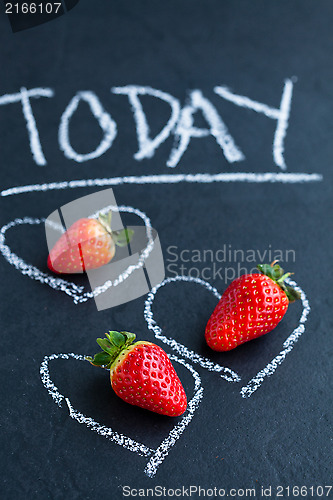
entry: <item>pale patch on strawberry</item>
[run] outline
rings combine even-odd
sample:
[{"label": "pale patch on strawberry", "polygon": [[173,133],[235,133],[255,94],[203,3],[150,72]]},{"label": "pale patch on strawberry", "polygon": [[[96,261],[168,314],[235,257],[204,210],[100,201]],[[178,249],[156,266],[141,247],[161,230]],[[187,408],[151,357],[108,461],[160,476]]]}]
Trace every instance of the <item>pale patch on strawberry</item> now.
[{"label": "pale patch on strawberry", "polygon": [[56,243],[49,255],[47,263],[50,270],[57,273],[81,273],[91,269],[95,269],[109,263],[115,255],[116,245],[121,246],[127,245],[130,241],[133,235],[133,231],[125,229],[122,231],[116,232],[111,230],[111,211],[106,215],[100,214],[98,220],[94,219],[80,219],[73,224],[60,238]]}]

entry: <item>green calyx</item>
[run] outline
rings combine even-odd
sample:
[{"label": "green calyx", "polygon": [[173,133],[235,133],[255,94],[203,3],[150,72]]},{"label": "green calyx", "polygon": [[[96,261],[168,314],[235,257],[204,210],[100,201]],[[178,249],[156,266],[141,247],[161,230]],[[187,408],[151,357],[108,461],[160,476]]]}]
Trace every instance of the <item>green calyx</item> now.
[{"label": "green calyx", "polygon": [[127,348],[132,344],[136,337],[136,335],[132,333],[124,331],[120,332],[114,331],[109,331],[109,333],[105,333],[106,338],[97,338],[96,340],[99,345],[102,349],[102,351],[94,355],[94,357],[87,356],[84,358],[92,364],[92,365],[109,369],[114,362],[122,351]]},{"label": "green calyx", "polygon": [[284,291],[288,298],[289,302],[293,302],[301,298],[301,294],[293,288],[285,283],[284,280],[294,273],[286,272],[285,274],[283,269],[275,261],[270,264],[258,264],[257,269],[263,274],[264,274],[274,281]]},{"label": "green calyx", "polygon": [[134,230],[126,228],[120,231],[112,231],[111,229],[112,211],[110,210],[107,214],[99,213],[98,220],[103,227],[110,235],[117,246],[122,247],[127,246],[131,241],[134,234]]}]

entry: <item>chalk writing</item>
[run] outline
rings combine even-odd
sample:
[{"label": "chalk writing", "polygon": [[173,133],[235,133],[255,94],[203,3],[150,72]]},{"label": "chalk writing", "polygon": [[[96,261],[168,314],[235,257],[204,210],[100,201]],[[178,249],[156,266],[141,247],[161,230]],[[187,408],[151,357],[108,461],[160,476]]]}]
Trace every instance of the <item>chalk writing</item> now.
[{"label": "chalk writing", "polygon": [[26,125],[28,133],[31,152],[34,160],[37,165],[46,165],[47,162],[43,153],[38,130],[30,102],[30,98],[48,97],[50,98],[54,96],[54,91],[49,88],[36,88],[28,90],[24,87],[22,87],[19,93],[0,95],[0,105],[5,105],[7,104],[21,102],[23,114],[26,121]]},{"label": "chalk writing", "polygon": [[270,107],[265,104],[252,100],[247,97],[234,94],[229,91],[227,87],[219,86],[215,87],[214,91],[223,98],[237,105],[238,106],[254,110],[258,113],[262,113],[269,118],[278,120],[273,142],[273,156],[275,163],[283,170],[287,169],[283,154],[284,150],[284,139],[286,135],[290,111],[293,87],[293,81],[290,79],[286,79],[280,105],[280,109]]},{"label": "chalk writing", "polygon": [[[122,87],[112,87],[111,92],[116,95],[127,95],[133,114],[139,149],[134,155],[134,159],[138,161],[148,158],[152,158],[157,149],[173,134],[174,140],[174,145],[166,162],[167,167],[176,168],[193,138],[204,138],[208,136],[214,137],[228,163],[238,162],[246,159],[246,155],[236,144],[218,110],[199,88],[188,92],[188,102],[182,107],[179,99],[166,92],[147,86],[126,85]],[[97,95],[91,90],[77,92],[66,107],[60,119],[58,135],[59,146],[66,157],[80,163],[95,159],[106,153],[111,147],[117,135],[117,124],[111,116],[104,108]],[[222,98],[234,104],[238,107],[248,108],[269,118],[278,121],[273,139],[273,162],[282,170],[286,170],[287,166],[284,156],[284,142],[288,127],[293,90],[295,78],[285,80],[279,108],[275,108],[247,97],[233,93],[224,86],[216,86],[213,91]],[[38,129],[31,105],[31,98],[44,97],[54,97],[55,93],[52,88],[35,88],[28,90],[24,86],[19,93],[0,95],[0,105],[20,102],[26,122],[31,152],[34,162],[39,165],[46,165],[47,161],[42,150]],[[83,154],[74,150],[70,141],[70,126],[71,120],[81,101],[87,102],[93,116],[97,121],[103,132],[103,138],[93,151]],[[151,138],[149,122],[140,99],[141,96],[148,96],[170,106],[171,112],[170,116],[166,123],[155,137]],[[199,128],[194,125],[195,114],[200,112],[207,123],[209,128]]]},{"label": "chalk writing", "polygon": [[[82,162],[96,158],[100,156],[110,148],[117,134],[117,128],[116,124],[109,114],[104,110],[97,96],[92,91],[88,91],[84,92],[80,92],[75,96],[73,98],[67,107],[61,118],[59,129],[59,144],[66,157],[74,160],[78,162]],[[69,128],[70,120],[77,108],[81,100],[88,103],[92,113],[97,120],[104,133],[104,136],[99,145],[94,151],[87,154],[79,154],[71,147],[69,136]]]}]

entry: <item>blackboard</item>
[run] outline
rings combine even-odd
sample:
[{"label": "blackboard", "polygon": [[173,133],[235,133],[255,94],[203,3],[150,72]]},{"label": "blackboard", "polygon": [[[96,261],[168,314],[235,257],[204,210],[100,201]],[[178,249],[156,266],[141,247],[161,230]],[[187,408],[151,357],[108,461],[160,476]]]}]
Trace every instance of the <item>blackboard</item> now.
[{"label": "blackboard", "polygon": [[[0,36],[1,86],[0,98],[1,230],[1,389],[3,498],[73,499],[122,498],[130,496],[255,496],[318,498],[332,496],[332,294],[331,290],[332,248],[332,20],[333,8],[331,1],[221,1],[115,2],[81,0],[68,12],[44,24],[14,32],[2,8]],[[113,308],[98,311],[93,300],[76,303],[71,296],[38,279],[38,272],[48,273],[44,219],[60,207],[76,199],[111,187],[119,205],[134,207],[147,215],[159,236],[164,257],[166,281],[152,293]],[[153,341],[169,353],[192,403],[191,412],[174,420],[127,405],[112,393],[107,373],[83,362],[81,356],[96,352],[96,339],[110,329],[134,331],[140,340]],[[302,300],[292,305],[275,331],[228,353],[214,353],[204,344],[204,327],[219,297],[235,275],[250,271],[257,262],[278,258],[303,292]],[[74,282],[90,289],[86,276]]]}]

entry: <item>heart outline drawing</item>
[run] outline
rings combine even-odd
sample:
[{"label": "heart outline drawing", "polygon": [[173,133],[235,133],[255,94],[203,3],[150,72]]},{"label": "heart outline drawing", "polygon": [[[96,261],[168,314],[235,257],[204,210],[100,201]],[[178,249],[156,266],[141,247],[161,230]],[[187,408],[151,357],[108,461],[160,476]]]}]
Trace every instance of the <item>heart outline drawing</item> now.
[{"label": "heart outline drawing", "polygon": [[44,218],[32,218],[30,217],[18,218],[5,224],[0,230],[0,252],[9,264],[13,266],[23,274],[52,288],[63,292],[72,298],[75,304],[81,303],[93,298],[109,289],[112,286],[116,286],[121,283],[131,275],[134,271],[143,267],[147,258],[154,248],[154,242],[151,223],[149,218],[145,213],[138,209],[130,206],[122,206],[110,205],[91,215],[90,218],[96,218],[99,213],[105,213],[110,210],[122,212],[133,213],[142,219],[145,225],[147,238],[147,245],[140,254],[137,263],[130,265],[113,281],[108,280],[101,286],[99,286],[90,292],[86,291],[84,286],[78,286],[74,282],[43,272],[37,267],[25,262],[21,257],[14,253],[6,243],[5,235],[8,230],[16,226],[27,224],[31,225],[48,224],[54,229],[60,232],[64,232],[63,227]]},{"label": "heart outline drawing", "polygon": [[[211,292],[219,301],[221,294],[208,282],[199,278],[183,275],[178,275],[173,277],[167,277],[150,291],[145,302],[144,315],[148,329],[151,330],[156,338],[169,346],[180,355],[208,370],[220,373],[220,377],[230,382],[240,382],[241,378],[238,374],[230,369],[201,356],[173,338],[167,337],[163,334],[163,329],[155,322],[152,310],[152,305],[155,299],[158,290],[168,284],[176,282],[183,282],[199,284]],[[305,325],[310,309],[310,305],[305,293],[296,282],[288,278],[286,282],[300,292],[303,309],[297,326],[282,344],[283,349],[261,370],[242,387],[239,394],[244,398],[250,397],[262,384],[265,378],[271,376],[282,363],[285,359],[287,355],[293,348],[305,330]]]},{"label": "heart outline drawing", "polygon": [[[79,423],[84,424],[90,429],[131,451],[143,456],[149,459],[144,469],[145,474],[151,478],[155,476],[159,467],[162,463],[191,420],[203,397],[203,389],[199,373],[183,359],[173,354],[168,355],[171,360],[180,363],[190,371],[194,379],[194,394],[189,402],[185,415],[181,419],[171,430],[168,435],[155,450],[149,447],[100,424],[91,418],[84,415],[74,408],[70,400],[61,394],[50,378],[48,362],[55,359],[67,359],[72,358],[85,362],[84,356],[72,353],[68,354],[54,354],[44,357],[40,367],[40,376],[44,386],[56,404],[61,406],[64,399],[68,407],[70,417]],[[228,382],[240,382],[241,378],[236,372],[215,363],[206,358],[201,357],[196,353],[174,339],[165,337],[161,328],[154,319],[151,307],[158,290],[169,283],[180,281],[199,284],[214,294],[218,300],[221,296],[218,291],[209,283],[199,278],[180,276],[165,279],[150,292],[145,302],[144,315],[148,328],[153,331],[156,338],[168,345],[179,354],[206,369],[217,372]],[[305,323],[310,310],[309,302],[303,290],[293,281],[288,278],[288,283],[301,293],[301,298],[303,309],[298,325],[283,343],[283,349],[280,353],[241,388],[240,393],[243,398],[248,398],[261,386],[265,378],[272,375],[285,359],[305,330]]]},{"label": "heart outline drawing", "polygon": [[69,412],[70,417],[81,424],[85,424],[89,430],[93,431],[100,435],[133,452],[148,459],[143,472],[152,479],[156,474],[159,467],[168,455],[170,450],[176,443],[183,433],[185,429],[191,421],[203,397],[203,388],[201,384],[201,379],[197,371],[189,364],[184,360],[172,354],[168,355],[171,361],[177,362],[189,370],[193,377],[194,381],[194,393],[188,404],[185,412],[156,449],[150,448],[144,444],[139,442],[97,422],[92,417],[87,417],[74,408],[68,397],[64,397],[51,379],[49,369],[49,362],[56,359],[68,359],[72,358],[78,361],[86,361],[84,355],[72,353],[66,354],[54,354],[45,356],[40,366],[40,374],[42,382],[49,394],[57,405],[61,408],[63,400],[66,402]]},{"label": "heart outline drawing", "polygon": [[[39,224],[45,222],[45,219],[32,219],[27,217],[23,219],[16,219],[1,228],[0,233],[0,250],[7,261],[25,275],[48,284],[53,288],[63,291],[73,298],[76,304],[75,297],[82,292],[83,287],[79,287],[74,284],[65,281],[58,287],[55,278],[26,263],[12,252],[5,242],[5,234],[8,229],[19,224]],[[272,375],[288,354],[305,330],[305,323],[310,310],[309,303],[303,290],[299,287],[292,280],[288,280],[290,285],[295,285],[296,289],[301,292],[301,297],[303,308],[299,324],[283,343],[283,350],[240,390],[241,397],[250,397],[261,385],[265,377]],[[153,450],[147,448],[146,456],[152,455],[145,468],[145,472],[150,478],[155,475],[159,466],[167,456],[168,452],[175,443],[191,420],[203,396],[203,390],[200,377],[196,370],[182,359],[178,358],[174,355],[169,355],[170,359],[182,364],[191,371],[194,378],[196,391],[189,404],[191,403],[190,412],[187,416],[189,421],[184,422],[180,435],[171,436],[174,427],[167,437],[153,454]],[[57,392],[56,387],[49,378],[51,386],[47,387],[48,362],[61,357],[65,359],[74,358],[84,360],[83,355],[70,354],[56,354],[49,356],[45,356],[40,368],[40,372],[43,383],[56,403],[61,406],[62,400],[65,399],[71,417],[81,423],[85,423],[86,417],[75,410],[69,399]],[[210,284],[199,279],[188,277],[177,276],[177,280],[196,281],[209,289]],[[155,333],[154,329],[160,329],[159,334],[162,338],[162,331],[151,316],[148,328]],[[166,283],[165,279],[149,293],[147,301],[154,290],[152,301],[158,289]],[[81,184],[77,185],[68,183],[62,188],[81,187]],[[216,371],[220,371],[224,374],[228,373],[226,367],[221,367]],[[166,441],[169,437],[172,443],[170,447]],[[149,218],[142,212],[138,211],[150,222]],[[100,425],[91,419],[91,424]],[[220,295],[215,288],[217,299]],[[108,430],[113,433],[112,429],[104,428]],[[132,207],[126,207],[136,211]],[[175,339],[169,339],[171,343]],[[175,346],[170,344],[173,350]],[[29,188],[28,192],[34,190]],[[92,430],[98,431],[94,427]]]}]

